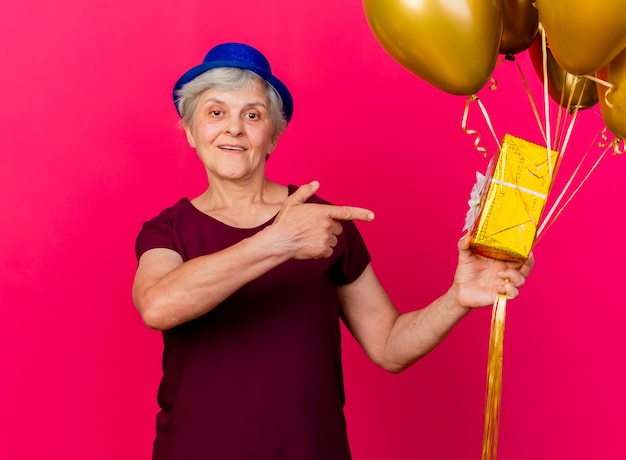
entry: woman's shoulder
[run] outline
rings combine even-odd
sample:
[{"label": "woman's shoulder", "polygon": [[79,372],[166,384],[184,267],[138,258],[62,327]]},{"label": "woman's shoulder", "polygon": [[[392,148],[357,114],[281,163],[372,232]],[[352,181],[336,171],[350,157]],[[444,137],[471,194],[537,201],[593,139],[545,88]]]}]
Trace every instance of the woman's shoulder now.
[{"label": "woman's shoulder", "polygon": [[179,199],[179,200],[163,209],[152,217],[153,218],[148,219],[146,223],[154,222],[158,222],[169,221],[175,220],[181,216],[186,214],[193,213],[193,206],[190,201],[187,197],[184,197]]},{"label": "woman's shoulder", "polygon": [[182,197],[172,204],[169,205],[162,210],[158,215],[163,215],[174,214],[182,212],[187,212],[192,207],[190,199],[186,197]]}]

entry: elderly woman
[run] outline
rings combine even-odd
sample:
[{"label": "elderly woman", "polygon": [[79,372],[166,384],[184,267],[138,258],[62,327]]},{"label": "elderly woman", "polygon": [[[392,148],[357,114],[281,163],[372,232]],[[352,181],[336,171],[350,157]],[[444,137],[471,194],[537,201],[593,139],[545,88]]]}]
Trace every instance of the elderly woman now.
[{"label": "elderly woman", "polygon": [[459,262],[451,288],[430,305],[400,316],[371,269],[369,254],[353,220],[370,221],[375,217],[368,209],[332,205],[315,195],[320,185],[316,181],[299,187],[276,184],[266,177],[265,166],[293,112],[293,100],[286,86],[272,74],[269,63],[259,51],[244,44],[226,43],[211,49],[202,63],[185,73],[175,85],[174,98],[189,144],[195,149],[205,168],[209,185],[205,192],[190,201],[185,197],[142,226],[136,246],[139,261],[133,288],[134,301],[146,325],[164,334],[163,377],[159,387],[154,459],[312,459],[350,459],[343,409],[344,401],[341,358],[340,317],[373,362],[391,372],[400,372],[433,349],[470,309],[492,304],[497,292],[516,297],[532,267],[532,259],[520,268],[472,254],[467,236],[459,242]]}]

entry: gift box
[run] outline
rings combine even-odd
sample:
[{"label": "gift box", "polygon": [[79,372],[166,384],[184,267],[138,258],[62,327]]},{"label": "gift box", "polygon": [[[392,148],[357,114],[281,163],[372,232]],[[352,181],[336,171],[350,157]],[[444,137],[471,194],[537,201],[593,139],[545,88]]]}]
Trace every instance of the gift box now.
[{"label": "gift box", "polygon": [[474,252],[488,257],[502,260],[523,262],[529,256],[536,239],[538,226],[553,181],[555,163],[558,157],[558,152],[552,150],[549,156],[547,148],[508,134],[504,136],[500,152],[492,161],[485,175],[477,174],[477,182],[473,190],[465,227],[472,235],[471,247]]}]

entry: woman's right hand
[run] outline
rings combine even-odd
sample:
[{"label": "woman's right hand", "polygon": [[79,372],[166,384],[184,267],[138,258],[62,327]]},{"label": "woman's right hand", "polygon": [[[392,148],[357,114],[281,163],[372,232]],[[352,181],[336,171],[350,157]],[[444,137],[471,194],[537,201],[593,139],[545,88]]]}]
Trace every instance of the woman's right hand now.
[{"label": "woman's right hand", "polygon": [[306,203],[309,198],[316,193],[320,185],[316,180],[300,187],[285,200],[273,224],[266,229],[273,233],[276,242],[295,259],[313,259],[330,257],[337,242],[337,237],[342,231],[341,220],[357,220],[369,222],[375,218],[372,211],[359,207]]}]

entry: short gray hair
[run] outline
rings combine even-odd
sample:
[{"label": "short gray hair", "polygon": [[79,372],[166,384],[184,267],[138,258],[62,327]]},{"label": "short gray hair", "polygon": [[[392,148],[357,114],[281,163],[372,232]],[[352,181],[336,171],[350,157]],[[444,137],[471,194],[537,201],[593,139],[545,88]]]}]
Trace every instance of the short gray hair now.
[{"label": "short gray hair", "polygon": [[176,93],[176,106],[181,116],[183,125],[190,126],[200,96],[208,90],[213,89],[228,91],[252,87],[255,83],[260,84],[267,92],[269,103],[269,113],[273,127],[274,135],[277,139],[285,130],[287,123],[283,108],[283,103],[278,93],[269,83],[253,72],[245,69],[230,67],[219,67],[203,73],[181,87]]}]

